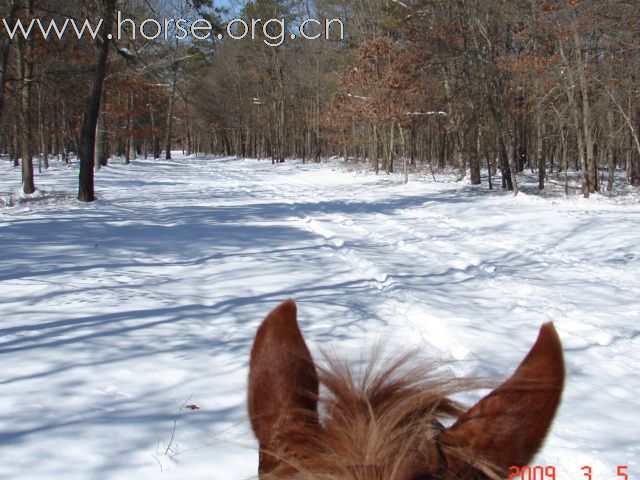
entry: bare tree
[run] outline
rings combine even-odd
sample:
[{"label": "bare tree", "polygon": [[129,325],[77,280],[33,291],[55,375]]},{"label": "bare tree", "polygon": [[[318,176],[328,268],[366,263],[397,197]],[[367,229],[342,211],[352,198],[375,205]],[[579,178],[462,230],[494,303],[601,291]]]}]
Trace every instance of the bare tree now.
[{"label": "bare tree", "polygon": [[79,188],[78,199],[84,202],[91,202],[95,200],[94,185],[94,164],[96,129],[100,108],[104,80],[106,75],[110,44],[112,26],[115,16],[117,0],[101,0],[105,28],[100,39],[97,58],[92,85],[87,101],[86,108],[81,130],[79,150],[80,162]]}]

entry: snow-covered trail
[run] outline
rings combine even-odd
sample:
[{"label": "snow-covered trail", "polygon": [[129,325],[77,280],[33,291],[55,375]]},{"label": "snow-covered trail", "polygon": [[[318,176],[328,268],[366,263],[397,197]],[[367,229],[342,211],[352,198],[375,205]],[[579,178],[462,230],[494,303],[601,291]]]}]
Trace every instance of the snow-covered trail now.
[{"label": "snow-covered trail", "polygon": [[[626,465],[631,479],[639,478],[640,373],[640,203],[637,195],[620,198],[565,199],[491,193],[460,183],[415,181],[406,186],[394,177],[347,173],[335,165],[272,164],[253,160],[179,158],[170,162],[141,162],[107,167],[97,175],[98,202],[86,206],[60,196],[30,201],[0,211],[0,358],[0,479],[254,479],[258,458],[245,415],[245,391],[249,348],[259,321],[281,300],[290,296],[298,301],[302,327],[313,351],[329,347],[355,362],[380,338],[393,350],[419,346],[427,356],[458,360],[452,367],[459,375],[505,376],[511,373],[531,345],[542,322],[554,320],[565,346],[568,378],[561,410],[537,464],[555,466],[560,479],[584,479],[581,466],[591,466],[595,479],[619,478],[616,467]],[[37,178],[38,187],[74,193],[77,171],[57,166]],[[5,163],[0,164],[0,197],[19,184],[19,172]]]}]

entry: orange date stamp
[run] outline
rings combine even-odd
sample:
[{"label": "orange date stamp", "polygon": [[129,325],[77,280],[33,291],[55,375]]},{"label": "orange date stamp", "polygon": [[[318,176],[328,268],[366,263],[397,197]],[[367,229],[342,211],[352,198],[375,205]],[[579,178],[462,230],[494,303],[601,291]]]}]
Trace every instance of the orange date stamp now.
[{"label": "orange date stamp", "polygon": [[[555,466],[512,466],[509,468],[510,474],[508,478],[510,480],[562,480],[557,478]],[[615,472],[615,480],[633,480],[629,474],[627,465],[618,465]],[[587,480],[599,480],[594,477],[592,466],[582,466],[580,470],[583,476]]]}]

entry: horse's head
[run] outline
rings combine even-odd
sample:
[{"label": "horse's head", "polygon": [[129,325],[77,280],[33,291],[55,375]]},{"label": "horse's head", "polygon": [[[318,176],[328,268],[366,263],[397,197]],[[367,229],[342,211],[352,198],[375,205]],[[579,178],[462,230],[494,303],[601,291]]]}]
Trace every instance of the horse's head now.
[{"label": "horse's head", "polygon": [[[468,410],[448,398],[450,394],[470,389],[471,380],[448,380],[417,369],[406,371],[406,357],[376,372],[369,369],[361,381],[355,381],[346,367],[338,365],[318,372],[297,323],[295,303],[289,299],[268,315],[257,332],[251,355],[249,380],[248,407],[252,426],[260,445],[260,479],[369,480],[474,480],[507,478],[510,466],[526,466],[542,444],[559,404],[564,381],[563,348],[551,322],[542,326],[535,344],[512,376]],[[452,424],[446,429],[438,419],[453,418]],[[319,383],[326,387],[327,395],[319,396]]]}]

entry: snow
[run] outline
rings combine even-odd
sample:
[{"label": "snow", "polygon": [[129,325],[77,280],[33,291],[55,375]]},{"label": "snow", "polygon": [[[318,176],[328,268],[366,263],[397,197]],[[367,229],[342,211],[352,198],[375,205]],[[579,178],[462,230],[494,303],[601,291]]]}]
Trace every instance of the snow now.
[{"label": "snow", "polygon": [[[419,347],[426,357],[454,359],[455,374],[507,377],[527,353],[542,322],[554,321],[564,344],[568,378],[561,408],[536,465],[555,466],[558,479],[585,479],[581,466],[591,466],[594,478],[615,478],[620,464],[632,480],[639,476],[640,366],[640,202],[636,191],[621,197],[570,198],[491,192],[446,178],[437,183],[416,177],[406,186],[399,177],[348,172],[335,162],[322,165],[179,156],[174,161],[142,161],[103,168],[95,177],[99,201],[84,205],[74,200],[78,171],[59,162],[35,178],[40,194],[26,197],[15,194],[21,173],[8,162],[0,162],[0,305],[0,479],[213,479],[217,480],[257,478],[257,451],[246,417],[245,391],[249,353],[255,330],[264,316],[287,296],[297,300],[302,329],[314,354],[329,347],[357,364],[376,341],[383,338],[391,351]],[[482,392],[465,400],[473,403]]]},{"label": "snow", "polygon": [[448,113],[443,111],[429,111],[425,112],[407,112],[406,115],[415,116],[430,116],[435,115],[444,116],[448,116]]}]

